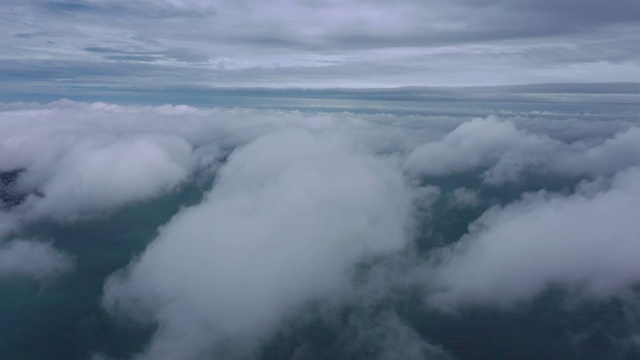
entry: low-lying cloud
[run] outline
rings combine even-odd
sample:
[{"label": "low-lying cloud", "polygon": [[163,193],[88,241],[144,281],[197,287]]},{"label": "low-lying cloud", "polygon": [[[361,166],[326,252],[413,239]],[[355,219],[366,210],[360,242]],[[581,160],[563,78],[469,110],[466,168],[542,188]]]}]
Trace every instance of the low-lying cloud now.
[{"label": "low-lying cloud", "polygon": [[186,358],[204,358],[213,339],[243,338],[248,340],[273,328],[281,318],[306,301],[333,298],[349,287],[351,267],[361,258],[404,248],[409,195],[397,166],[357,148],[346,134],[316,133],[303,130],[286,130],[262,137],[233,153],[221,172],[212,191],[201,204],[183,211],[161,230],[161,234],[125,273],[112,278],[106,285],[105,302],[106,309],[133,314],[146,313],[161,326],[143,358],[153,359]]},{"label": "low-lying cloud", "polygon": [[[162,196],[198,180],[212,185],[200,203],[183,208],[158,230],[158,236],[127,266],[105,280],[102,307],[112,315],[158,326],[149,344],[136,358],[155,359],[228,357],[232,355],[251,357],[252,348],[275,331],[280,323],[311,302],[336,303],[373,291],[370,302],[374,308],[378,295],[408,282],[423,288],[428,309],[454,310],[461,306],[507,306],[531,300],[552,286],[568,289],[568,293],[597,301],[624,297],[640,282],[640,269],[637,265],[640,201],[640,129],[630,117],[595,122],[590,115],[502,112],[499,117],[475,117],[465,112],[439,116],[399,113],[371,114],[201,108],[185,106],[123,106],[101,103],[78,103],[64,100],[49,104],[0,104],[0,171],[3,175],[0,215],[0,276],[47,279],[73,268],[73,257],[55,249],[57,238],[47,243],[23,239],[20,232],[38,221],[67,225]],[[369,336],[382,328],[390,347],[409,344],[408,357],[432,354],[450,356],[393,315],[379,317]],[[449,212],[474,219],[462,238],[437,239],[429,244],[434,219],[446,219]],[[551,189],[526,179],[530,174],[555,180],[560,185]],[[444,225],[458,227],[455,218]],[[478,173],[481,181],[467,181]],[[383,358],[392,352],[378,349]]]},{"label": "low-lying cloud", "polygon": [[407,159],[405,167],[408,171],[428,176],[442,176],[477,169],[484,170],[482,177],[485,184],[498,185],[508,182],[517,182],[526,172],[542,174],[551,173],[556,175],[573,176],[588,176],[595,177],[599,175],[611,176],[630,166],[640,165],[640,128],[632,127],[618,133],[613,138],[605,139],[592,138],[571,142],[560,141],[547,135],[535,134],[523,129],[518,129],[513,121],[505,121],[491,116],[487,118],[477,118],[462,124],[439,140],[426,143],[414,150]]},{"label": "low-lying cloud", "polygon": [[192,147],[183,138],[165,135],[154,135],[120,139],[96,139],[78,142],[45,174],[33,171],[25,175],[24,182],[36,189],[42,194],[31,194],[22,206],[30,209],[37,216],[47,216],[60,220],[64,220],[75,215],[117,207],[130,202],[148,199],[170,190],[187,179],[193,168]]},{"label": "low-lying cloud", "polygon": [[565,197],[542,192],[529,194],[519,201],[504,207],[491,209],[472,225],[470,233],[438,259],[434,285],[438,289],[432,300],[442,306],[449,306],[466,303],[505,304],[530,299],[552,285],[565,285],[582,295],[604,298],[622,294],[640,281],[640,267],[634,256],[640,249],[638,215],[640,211],[640,168],[631,168],[615,176],[608,187],[594,194],[577,193]]}]

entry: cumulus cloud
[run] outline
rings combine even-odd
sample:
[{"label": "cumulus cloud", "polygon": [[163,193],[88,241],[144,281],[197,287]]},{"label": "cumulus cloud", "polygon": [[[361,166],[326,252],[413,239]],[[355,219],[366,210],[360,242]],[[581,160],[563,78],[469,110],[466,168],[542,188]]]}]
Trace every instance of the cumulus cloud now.
[{"label": "cumulus cloud", "polygon": [[[236,125],[226,119],[229,114],[201,111],[187,106],[127,107],[99,103],[87,104],[70,102],[65,100],[44,106],[34,105],[22,107],[18,110],[9,109],[0,113],[0,171],[20,171],[11,185],[11,192],[28,195],[23,203],[14,207],[12,213],[28,219],[47,217],[57,220],[71,220],[77,217],[115,208],[137,201],[149,199],[172,190],[184,182],[197,170],[214,170],[227,147],[233,147],[265,131],[270,126],[259,126],[255,120]],[[263,123],[277,123],[268,119]]]},{"label": "cumulus cloud", "polygon": [[[283,128],[332,129],[343,129],[378,152],[393,152],[401,148],[411,148],[418,137],[407,137],[404,130],[405,126],[416,127],[415,123],[394,125],[388,117],[372,118],[370,122],[349,114],[306,114],[293,111],[236,109],[204,109],[181,105],[145,106],[124,106],[102,103],[83,103],[61,100],[47,105],[31,104],[3,104],[0,109],[0,172],[12,172],[20,169],[10,187],[2,186],[20,197],[26,196],[26,201],[13,207],[11,219],[19,217],[28,220],[46,217],[59,221],[66,221],[112,209],[138,201],[149,199],[171,191],[187,181],[195,173],[211,177],[229,151],[260,136]],[[2,227],[7,229],[12,222],[5,217]],[[388,132],[380,131],[380,126],[392,130]],[[416,129],[415,134],[423,134],[422,130]]]},{"label": "cumulus cloud", "polygon": [[391,163],[371,155],[354,145],[348,135],[337,133],[317,133],[299,129],[281,131],[262,137],[233,153],[221,172],[212,191],[200,205],[184,210],[162,229],[160,235],[127,271],[112,278],[106,283],[104,304],[111,312],[123,312],[133,316],[144,312],[161,325],[143,358],[155,359],[182,358],[199,358],[207,353],[208,346],[227,337],[249,339],[270,329],[287,313],[305,301],[336,296],[349,285],[349,268],[363,257],[401,249],[404,245],[409,198],[401,174]]},{"label": "cumulus cloud", "polygon": [[131,139],[120,139],[108,141],[83,141],[78,143],[54,165],[53,173],[45,181],[37,182],[38,173],[34,171],[29,173],[25,180],[38,188],[42,195],[31,195],[23,206],[33,206],[36,215],[42,214],[58,219],[64,219],[71,215],[111,208],[134,201],[147,199],[172,189],[190,174],[193,161],[191,157],[191,147],[183,138],[165,136],[141,136]]},{"label": "cumulus cloud", "polygon": [[579,293],[597,298],[605,298],[620,294],[640,281],[640,267],[635,256],[640,250],[638,215],[640,211],[640,168],[634,167],[615,175],[607,189],[585,194],[580,192],[564,197],[543,192],[529,194],[519,201],[504,207],[491,209],[471,226],[471,232],[457,244],[448,250],[436,261],[434,286],[437,290],[431,299],[434,303],[444,306],[454,306],[466,303],[507,304],[531,298],[551,285],[565,285]]},{"label": "cumulus cloud", "polygon": [[71,257],[54,249],[50,244],[29,240],[14,240],[0,245],[0,278],[10,276],[25,276],[37,279],[42,279],[54,276],[64,272],[68,270],[72,267],[73,261]]},{"label": "cumulus cloud", "polygon": [[410,172],[428,176],[441,176],[476,169],[484,170],[482,177],[486,184],[497,185],[518,180],[525,172],[540,173],[551,173],[570,176],[590,176],[605,175],[610,176],[627,167],[640,164],[640,128],[630,127],[605,140],[593,139],[583,139],[573,142],[565,142],[546,135],[541,135],[517,128],[513,121],[499,119],[493,116],[478,118],[463,123],[439,140],[428,142],[417,148],[408,156],[404,167]]},{"label": "cumulus cloud", "polygon": [[530,134],[516,128],[512,122],[502,121],[493,116],[485,119],[478,118],[462,124],[439,141],[427,143],[415,150],[408,158],[406,163],[409,170],[418,172],[426,175],[439,176],[472,169],[479,167],[493,167],[493,174],[487,173],[490,179],[497,176],[496,181],[511,178],[521,170],[520,166],[526,163],[522,158],[537,154],[542,150],[546,151],[551,140],[546,137]]}]

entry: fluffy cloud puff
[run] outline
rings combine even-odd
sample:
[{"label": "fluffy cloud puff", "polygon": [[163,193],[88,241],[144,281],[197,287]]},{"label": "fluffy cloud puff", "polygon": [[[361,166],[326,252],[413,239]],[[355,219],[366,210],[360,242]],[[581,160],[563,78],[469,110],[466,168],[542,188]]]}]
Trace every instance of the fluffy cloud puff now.
[{"label": "fluffy cloud puff", "polygon": [[[269,328],[287,309],[306,300],[338,292],[345,281],[344,271],[362,256],[400,248],[403,242],[399,227],[406,215],[403,175],[391,159],[404,159],[405,170],[411,175],[444,175],[478,168],[484,170],[484,182],[494,185],[518,180],[523,172],[534,171],[601,179],[583,184],[576,196],[534,195],[501,210],[493,210],[484,216],[459,247],[446,256],[444,264],[427,266],[442,300],[460,301],[503,302],[531,297],[550,283],[561,282],[600,296],[616,293],[632,281],[607,290],[597,276],[612,277],[613,270],[600,270],[581,265],[567,269],[558,264],[536,273],[533,264],[513,258],[530,275],[523,275],[522,290],[514,290],[508,271],[489,270],[482,261],[508,268],[510,256],[494,257],[493,252],[514,251],[541,242],[530,238],[543,230],[530,216],[549,221],[543,239],[557,239],[566,259],[574,259],[571,246],[599,254],[599,245],[568,244],[562,234],[593,226],[596,211],[615,193],[625,192],[629,202],[611,206],[610,214],[634,214],[632,185],[622,185],[622,179],[634,177],[632,170],[616,175],[623,170],[640,165],[640,131],[629,119],[597,121],[547,114],[539,118],[508,113],[504,117],[467,120],[467,116],[367,115],[348,113],[327,114],[272,110],[228,109],[202,109],[185,106],[123,106],[101,103],[77,103],[65,100],[46,105],[30,104],[0,104],[0,171],[27,169],[11,187],[32,193],[22,205],[0,210],[0,237],[43,215],[55,221],[74,219],[79,214],[100,212],[170,191],[201,169],[217,170],[226,154],[239,147],[221,169],[213,190],[202,205],[183,211],[165,229],[130,272],[109,282],[105,303],[109,309],[144,314],[146,319],[163,323],[148,354],[185,349],[178,342],[194,342],[193,351],[204,351],[209,339],[196,334],[245,334],[248,328]],[[430,207],[440,191],[429,185],[409,191],[415,196],[414,206]],[[506,296],[500,301],[490,297],[461,275],[467,271]],[[476,189],[459,188],[452,193],[458,205],[473,205],[477,199]],[[629,228],[609,229],[623,243],[615,246],[632,252],[633,241],[624,241],[633,224]],[[516,220],[533,227],[532,233],[506,234],[507,224]],[[573,224],[557,223],[540,214],[557,208]],[[271,289],[259,285],[284,273],[292,278]],[[540,248],[529,249],[533,255],[556,243],[540,243]],[[264,244],[262,253],[251,250],[254,244]],[[241,306],[256,309],[239,315]],[[246,264],[230,261],[236,258],[248,259]],[[228,297],[218,294],[229,285]],[[201,283],[214,284],[200,289]]]},{"label": "fluffy cloud puff", "polygon": [[355,145],[349,137],[342,133],[291,129],[267,135],[234,152],[221,172],[213,190],[200,205],[182,211],[164,227],[139,260],[133,263],[125,272],[111,278],[106,284],[104,304],[110,311],[138,317],[142,314],[161,325],[143,358],[154,359],[186,358],[197,359],[211,355],[211,344],[229,337],[247,339],[266,333],[286,314],[305,301],[335,296],[349,286],[349,268],[364,256],[401,249],[404,245],[409,196],[399,169],[383,158],[372,156]]},{"label": "fluffy cloud puff", "polygon": [[129,202],[147,199],[172,189],[190,174],[193,163],[191,145],[181,138],[165,135],[156,135],[117,139],[100,139],[84,140],[77,143],[49,170],[46,179],[37,177],[45,175],[36,171],[29,172],[24,181],[38,184],[37,188],[42,195],[30,195],[23,207],[31,207],[36,216],[42,215],[62,220],[77,214],[112,208]]},{"label": "fluffy cloud puff", "polygon": [[587,191],[580,191],[565,197],[541,192],[527,195],[522,200],[502,208],[491,209],[471,226],[471,232],[457,244],[448,250],[432,264],[434,274],[433,285],[436,292],[430,300],[441,306],[455,306],[466,303],[507,304],[532,298],[550,285],[565,285],[581,294],[599,298],[604,298],[620,294],[640,282],[640,265],[636,256],[640,251],[640,224],[637,220],[640,213],[640,169],[634,167],[617,174],[606,188],[602,189],[603,183],[582,185]]},{"label": "fluffy cloud puff", "polygon": [[547,150],[550,139],[542,136],[534,135],[518,130],[512,122],[502,121],[494,117],[483,119],[478,118],[462,124],[448,134],[441,140],[427,143],[417,148],[408,158],[406,163],[408,169],[427,175],[444,175],[476,168],[493,166],[495,170],[502,168],[500,179],[511,176],[519,171],[522,164],[527,162],[521,158],[537,154],[542,150]]},{"label": "fluffy cloud puff", "polygon": [[305,120],[303,116],[279,116],[277,112],[259,117],[253,111],[243,110],[198,109],[186,106],[130,107],[100,103],[86,104],[63,100],[47,105],[24,105],[14,108],[10,106],[0,113],[0,171],[25,170],[12,186],[15,191],[30,195],[25,203],[12,211],[28,219],[47,217],[60,221],[73,219],[82,214],[89,214],[151,198],[171,190],[186,180],[196,170],[215,168],[226,149],[233,148],[258,136],[289,124],[295,120]]},{"label": "fluffy cloud puff", "polygon": [[485,118],[478,118],[463,123],[439,140],[431,141],[416,148],[407,158],[405,166],[409,172],[430,176],[441,176],[474,169],[484,169],[482,176],[485,183],[495,185],[518,180],[524,172],[552,173],[570,176],[594,176],[603,175],[610,176],[627,167],[640,164],[640,127],[630,127],[605,140],[596,138],[584,139],[573,142],[564,142],[545,135],[534,134],[526,130],[517,128],[513,121],[500,119],[492,116]]}]

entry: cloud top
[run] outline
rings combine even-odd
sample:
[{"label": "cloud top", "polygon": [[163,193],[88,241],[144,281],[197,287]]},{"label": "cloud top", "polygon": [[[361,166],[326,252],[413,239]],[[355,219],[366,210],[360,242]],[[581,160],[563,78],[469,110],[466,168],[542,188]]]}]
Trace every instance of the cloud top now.
[{"label": "cloud top", "polygon": [[[221,341],[227,337],[249,339],[273,328],[281,318],[306,301],[336,296],[349,287],[351,267],[364,257],[402,249],[406,242],[405,228],[407,224],[408,196],[402,177],[392,164],[372,156],[354,146],[348,135],[337,133],[316,133],[300,129],[281,131],[259,138],[231,155],[213,189],[202,204],[184,210],[162,229],[161,234],[126,272],[110,279],[105,288],[105,305],[107,309],[137,315],[141,309],[161,325],[144,358],[163,359],[173,356],[196,358],[206,352],[212,338]],[[184,342],[198,345],[184,347]]]},{"label": "cloud top", "polygon": [[285,321],[291,320],[313,305],[329,312],[360,303],[375,315],[370,333],[360,333],[359,324],[345,324],[344,336],[363,335],[355,349],[379,335],[376,353],[391,356],[393,346],[406,346],[407,356],[449,355],[422,339],[424,333],[393,308],[408,286],[425,294],[425,303],[410,301],[422,311],[456,310],[462,307],[505,308],[534,299],[551,287],[566,289],[566,294],[599,303],[614,299],[626,305],[640,278],[640,268],[636,264],[640,185],[640,132],[635,115],[504,110],[497,116],[484,116],[485,110],[449,109],[446,116],[403,109],[381,113],[301,111],[199,108],[187,106],[126,106],[63,100],[49,104],[0,104],[0,163],[3,197],[17,196],[0,209],[0,276],[46,279],[70,269],[74,260],[47,243],[21,239],[20,232],[37,222],[72,228],[87,218],[162,196],[194,183],[209,188],[199,203],[180,208],[170,221],[159,228],[157,237],[125,267],[105,280],[102,304],[107,312],[155,326],[155,334],[137,359],[247,357]]},{"label": "cloud top", "polygon": [[18,239],[0,245],[0,278],[11,276],[25,276],[37,279],[46,279],[60,274],[71,269],[73,265],[73,261],[71,257],[57,250],[50,244],[27,240]]}]

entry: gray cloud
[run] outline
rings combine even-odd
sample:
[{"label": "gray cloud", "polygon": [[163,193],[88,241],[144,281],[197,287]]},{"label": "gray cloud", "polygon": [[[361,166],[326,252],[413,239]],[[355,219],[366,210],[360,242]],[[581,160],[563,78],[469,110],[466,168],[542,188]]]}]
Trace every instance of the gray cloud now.
[{"label": "gray cloud", "polygon": [[638,250],[636,216],[640,210],[638,206],[638,183],[640,169],[633,167],[616,174],[608,188],[589,194],[578,193],[565,197],[542,193],[531,194],[520,201],[503,208],[494,208],[483,215],[471,228],[470,234],[454,247],[440,260],[434,285],[438,290],[431,300],[440,306],[453,307],[463,304],[478,303],[507,305],[517,301],[530,299],[552,285],[567,285],[580,294],[602,298],[622,295],[638,282],[640,270],[633,256]]},{"label": "gray cloud", "polygon": [[[88,81],[103,69],[110,79],[98,79],[97,84],[131,82],[121,74],[132,64],[155,64],[136,68],[136,76],[151,88],[160,85],[342,87],[382,87],[412,85],[489,85],[552,82],[625,82],[638,74],[639,56],[635,45],[640,29],[637,25],[640,12],[634,1],[619,0],[605,3],[598,1],[566,2],[502,1],[456,1],[348,2],[280,0],[268,3],[253,1],[114,1],[89,0],[85,1],[3,2],[3,33],[10,35],[3,38],[3,54],[0,60],[17,64],[14,74],[0,77],[3,83],[16,77],[15,73],[33,74],[32,68],[47,68],[54,74],[65,69],[65,61],[80,65],[70,77],[53,79],[45,73],[38,79],[63,88]],[[37,86],[36,81],[22,76],[22,80]]]},{"label": "gray cloud", "polygon": [[496,185],[511,181],[516,181],[525,173],[550,173],[568,176],[594,176],[603,175],[610,176],[629,167],[640,165],[640,128],[633,127],[599,143],[576,142],[572,144],[520,130],[511,122],[501,122],[496,118],[490,117],[486,119],[476,119],[462,124],[439,141],[427,143],[413,151],[408,157],[405,165],[408,171],[433,176],[439,176],[477,169],[483,170],[482,177],[485,183]]},{"label": "gray cloud", "polygon": [[[636,265],[640,135],[637,113],[570,111],[562,109],[497,111],[499,116],[479,117],[484,111],[451,108],[413,112],[406,109],[375,108],[369,113],[321,111],[303,112],[272,109],[200,108],[183,105],[131,106],[63,100],[48,104],[26,103],[0,104],[0,173],[22,169],[9,190],[27,194],[26,201],[0,209],[0,273],[46,278],[68,268],[70,258],[49,244],[15,239],[16,230],[44,220],[63,225],[166,194],[194,179],[213,183],[202,202],[180,210],[131,264],[106,280],[103,305],[111,314],[158,325],[151,342],[137,358],[206,358],[226,350],[258,344],[285,320],[310,302],[365,301],[367,311],[376,312],[376,321],[347,324],[355,348],[371,345],[380,359],[392,356],[399,347],[407,358],[427,356],[450,358],[447,352],[429,343],[391,311],[380,314],[377,306],[407,283],[424,291],[428,306],[452,310],[461,305],[508,305],[531,300],[551,286],[560,286],[589,300],[622,299],[640,280],[640,268]],[[486,193],[520,188],[530,173],[563,179],[561,192],[537,187],[508,197],[505,203],[491,208],[472,223],[463,239],[445,239],[438,249],[419,254],[412,252],[417,242],[416,226],[430,226],[429,214],[444,209],[483,211],[496,201]],[[610,96],[634,95],[637,84],[590,85],[569,84],[508,87],[511,94],[555,96],[557,90],[582,96],[608,91]],[[470,96],[474,89],[306,90],[309,97],[324,96],[333,101],[343,96]],[[265,89],[235,89],[253,95]],[[490,88],[486,91],[499,94],[505,88]],[[304,92],[282,89],[279,94]]]},{"label": "gray cloud", "polygon": [[274,329],[281,319],[306,301],[337,297],[348,288],[350,267],[363,257],[400,249],[405,245],[404,228],[407,220],[408,200],[402,177],[392,165],[357,149],[346,135],[302,130],[287,130],[262,137],[231,154],[229,162],[224,166],[213,190],[200,205],[183,211],[164,227],[160,235],[146,251],[126,272],[110,279],[105,286],[105,305],[109,310],[136,316],[141,313],[151,314],[151,320],[161,323],[143,359],[206,358],[212,343],[220,343],[227,339],[246,339],[245,345]]}]

